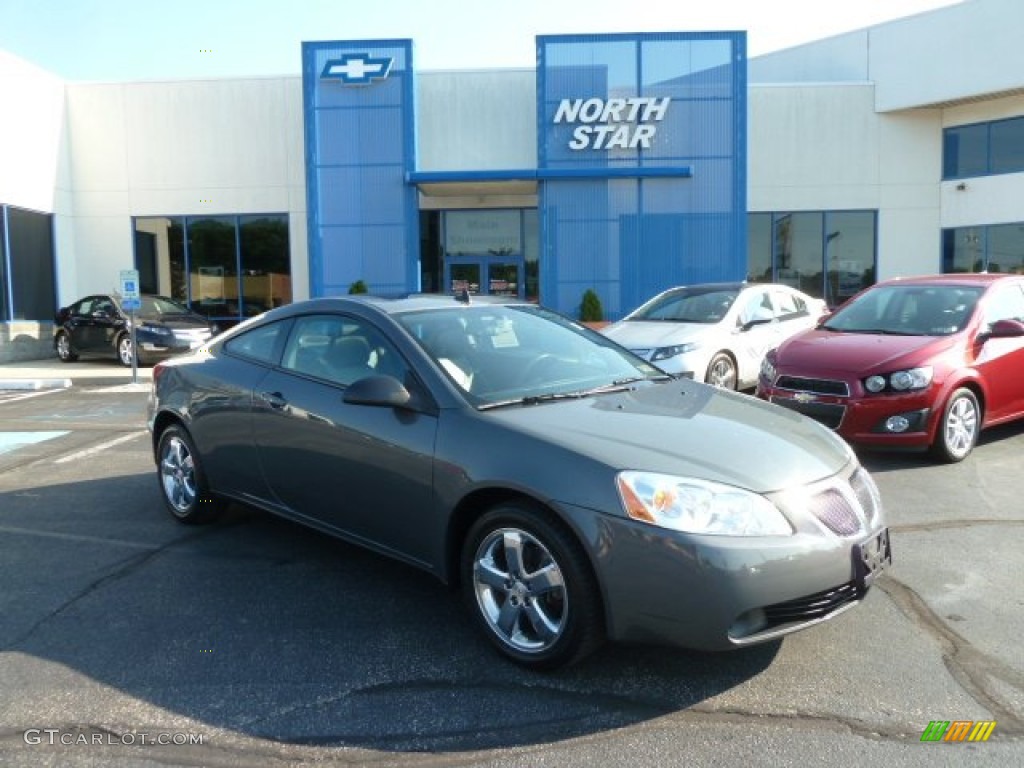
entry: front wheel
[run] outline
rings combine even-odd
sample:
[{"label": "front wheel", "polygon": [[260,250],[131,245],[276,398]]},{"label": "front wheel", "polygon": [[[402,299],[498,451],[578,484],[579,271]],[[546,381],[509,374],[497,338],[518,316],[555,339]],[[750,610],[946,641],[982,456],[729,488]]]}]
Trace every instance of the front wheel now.
[{"label": "front wheel", "polygon": [[168,427],[161,433],[157,450],[158,462],[158,477],[165,505],[174,517],[182,523],[195,524],[210,522],[222,512],[222,502],[209,493],[197,452],[188,433],[180,426],[175,424]]},{"label": "front wheel", "polygon": [[122,365],[127,367],[131,367],[133,363],[133,351],[131,337],[127,332],[117,338],[117,352],[118,358]]},{"label": "front wheel", "polygon": [[738,381],[738,373],[736,365],[731,356],[723,352],[719,352],[714,356],[709,364],[705,378],[705,382],[714,386],[726,389],[736,390]]},{"label": "front wheel", "polygon": [[973,392],[965,388],[961,388],[952,393],[943,410],[942,418],[932,445],[932,453],[940,460],[951,463],[959,462],[969,455],[976,443],[979,435],[982,417],[978,401]]},{"label": "front wheel", "polygon": [[527,503],[500,504],[486,513],[473,526],[464,545],[461,565],[464,594],[467,606],[484,633],[501,653],[520,664],[533,669],[550,669],[576,662],[600,646],[604,639],[603,614],[597,585],[582,548],[570,532],[547,518],[546,513]]}]

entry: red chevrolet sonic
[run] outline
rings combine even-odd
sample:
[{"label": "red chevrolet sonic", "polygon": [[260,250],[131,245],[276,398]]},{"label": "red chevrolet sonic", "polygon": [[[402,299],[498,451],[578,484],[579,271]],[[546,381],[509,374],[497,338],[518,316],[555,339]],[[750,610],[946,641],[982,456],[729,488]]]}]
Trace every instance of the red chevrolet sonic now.
[{"label": "red chevrolet sonic", "polygon": [[950,274],[944,275],[894,279],[878,283],[856,295],[815,328],[790,338],[764,357],[757,386],[757,396],[809,416],[835,430],[850,443],[877,448],[931,450],[935,457],[945,462],[959,462],[971,452],[982,428],[1024,417],[1024,274]]}]

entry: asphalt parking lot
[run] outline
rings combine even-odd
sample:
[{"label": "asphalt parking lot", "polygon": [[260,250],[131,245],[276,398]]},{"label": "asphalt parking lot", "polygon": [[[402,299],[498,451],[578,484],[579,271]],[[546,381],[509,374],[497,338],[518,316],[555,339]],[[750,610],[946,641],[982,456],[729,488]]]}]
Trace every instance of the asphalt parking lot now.
[{"label": "asphalt parking lot", "polygon": [[[863,454],[879,484],[892,530],[895,564],[862,605],[834,621],[769,645],[729,654],[697,654],[653,648],[610,647],[575,668],[549,675],[526,672],[502,660],[476,635],[455,594],[416,570],[239,506],[217,525],[193,529],[175,523],[162,507],[144,423],[146,386],[92,378],[58,390],[0,392],[0,762],[6,765],[196,765],[217,766],[323,764],[391,766],[760,765],[1024,765],[1024,594],[1021,590],[1024,495],[1020,492],[1024,425],[988,432],[970,458],[955,466],[937,466],[913,456]],[[922,743],[921,734],[932,721],[996,721],[985,743]]]}]

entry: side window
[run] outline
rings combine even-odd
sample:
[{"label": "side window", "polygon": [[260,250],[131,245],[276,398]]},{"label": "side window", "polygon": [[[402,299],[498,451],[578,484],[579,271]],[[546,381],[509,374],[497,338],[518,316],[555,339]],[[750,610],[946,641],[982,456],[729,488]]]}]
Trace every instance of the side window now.
[{"label": "side window", "polygon": [[986,303],[984,319],[986,327],[997,320],[1010,319],[1024,321],[1024,289],[1019,285],[1009,285],[996,288]]},{"label": "side window", "polygon": [[82,300],[76,304],[72,306],[70,313],[75,316],[89,316],[92,311],[94,303],[94,299],[90,297]]},{"label": "side window", "polygon": [[753,322],[758,323],[771,322],[774,318],[774,312],[768,292],[764,291],[754,291],[747,300],[743,309],[739,316],[739,321],[741,325]]},{"label": "side window", "polygon": [[808,316],[808,309],[806,303],[796,295],[783,291],[776,291],[772,293],[772,299],[775,306],[775,315],[781,321],[787,321]]},{"label": "side window", "polygon": [[405,381],[407,368],[398,353],[379,331],[362,320],[342,315],[313,315],[300,318],[296,321],[284,351],[282,367],[296,373],[321,379],[344,386],[367,376],[380,374],[393,376],[401,381]]},{"label": "side window", "polygon": [[271,365],[276,365],[278,357],[279,342],[289,325],[288,321],[282,321],[250,330],[233,337],[225,342],[224,349],[229,353]]}]

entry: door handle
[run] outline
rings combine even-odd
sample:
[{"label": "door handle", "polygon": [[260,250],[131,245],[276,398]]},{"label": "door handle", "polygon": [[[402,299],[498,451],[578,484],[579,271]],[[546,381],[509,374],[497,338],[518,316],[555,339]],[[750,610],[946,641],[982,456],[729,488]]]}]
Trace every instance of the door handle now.
[{"label": "door handle", "polygon": [[259,396],[264,403],[275,410],[281,410],[285,408],[288,402],[280,392],[261,392]]}]

